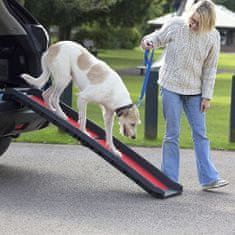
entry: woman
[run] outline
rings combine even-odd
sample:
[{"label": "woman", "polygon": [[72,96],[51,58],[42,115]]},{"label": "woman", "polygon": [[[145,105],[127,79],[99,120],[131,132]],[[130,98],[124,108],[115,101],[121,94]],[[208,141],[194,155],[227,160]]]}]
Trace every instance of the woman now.
[{"label": "woman", "polygon": [[202,186],[203,190],[207,190],[225,186],[229,182],[221,179],[210,157],[210,146],[208,138],[206,137],[205,118],[205,113],[210,105],[210,101],[212,97],[216,74],[217,64],[220,47],[220,37],[218,32],[215,28],[215,23],[216,17],[214,4],[208,0],[203,0],[194,5],[191,12],[185,20],[183,17],[174,17],[159,30],[145,36],[141,42],[142,49],[150,49],[160,47],[165,47],[165,59],[159,74],[159,83],[161,87],[162,100],[163,104],[163,113],[166,124],[166,129],[163,144],[163,148],[162,171],[173,180],[178,182],[179,174],[179,141],[181,114],[183,109],[191,127],[196,158],[199,182]]}]

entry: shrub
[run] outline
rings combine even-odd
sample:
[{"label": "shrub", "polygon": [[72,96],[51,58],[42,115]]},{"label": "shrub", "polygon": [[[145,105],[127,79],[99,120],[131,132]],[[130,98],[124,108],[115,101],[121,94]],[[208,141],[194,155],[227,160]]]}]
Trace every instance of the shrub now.
[{"label": "shrub", "polygon": [[81,43],[86,39],[89,39],[94,41],[97,48],[110,49],[132,49],[138,45],[140,37],[140,33],[139,32],[136,28],[132,28],[126,27],[121,28],[103,27],[96,26],[94,27],[84,27],[77,31],[73,39],[73,40],[77,41]]}]

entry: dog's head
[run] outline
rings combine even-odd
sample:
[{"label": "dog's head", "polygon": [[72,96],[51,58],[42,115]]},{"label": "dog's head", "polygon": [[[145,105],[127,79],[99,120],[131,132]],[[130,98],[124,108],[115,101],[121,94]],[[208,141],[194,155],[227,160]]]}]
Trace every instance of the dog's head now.
[{"label": "dog's head", "polygon": [[139,115],[138,107],[137,109],[136,105],[130,105],[132,106],[128,107],[122,109],[117,113],[119,118],[120,132],[122,135],[130,138],[134,139],[136,138],[137,130],[137,125],[141,123]]}]

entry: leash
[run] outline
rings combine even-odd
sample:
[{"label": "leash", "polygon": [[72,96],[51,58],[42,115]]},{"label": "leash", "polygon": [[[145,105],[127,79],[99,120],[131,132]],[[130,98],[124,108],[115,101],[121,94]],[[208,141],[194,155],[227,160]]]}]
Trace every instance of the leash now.
[{"label": "leash", "polygon": [[141,106],[145,93],[147,86],[149,78],[150,73],[153,60],[154,54],[154,50],[153,48],[150,56],[149,54],[150,50],[145,50],[144,57],[144,64],[146,68],[145,76],[141,92],[137,105],[138,109]]}]

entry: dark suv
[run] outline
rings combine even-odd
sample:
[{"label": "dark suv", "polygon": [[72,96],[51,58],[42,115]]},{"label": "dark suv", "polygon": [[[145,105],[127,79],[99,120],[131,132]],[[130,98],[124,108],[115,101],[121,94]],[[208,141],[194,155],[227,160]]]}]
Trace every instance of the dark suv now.
[{"label": "dark suv", "polygon": [[10,88],[23,89],[27,89],[28,85],[18,76],[22,73],[28,73],[37,76],[41,73],[41,66],[40,59],[43,52],[47,49],[48,43],[48,36],[46,31],[29,12],[14,0],[0,0],[0,155],[2,155],[6,150],[11,142],[12,138],[18,137],[21,133],[40,129],[47,126],[48,122],[37,114],[23,105],[15,102],[3,99],[4,93]]}]

